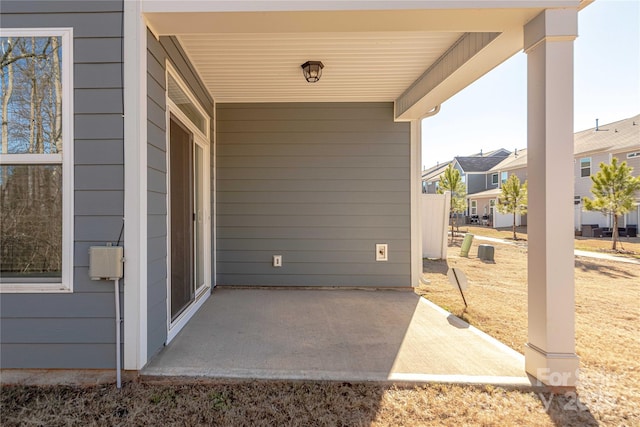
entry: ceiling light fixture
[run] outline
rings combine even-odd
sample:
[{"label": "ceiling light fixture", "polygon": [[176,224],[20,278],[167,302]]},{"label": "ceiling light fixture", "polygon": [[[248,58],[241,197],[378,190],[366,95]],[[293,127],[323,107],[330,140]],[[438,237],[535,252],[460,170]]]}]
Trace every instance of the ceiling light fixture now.
[{"label": "ceiling light fixture", "polygon": [[323,63],[319,61],[308,61],[301,65],[301,67],[303,70],[303,74],[307,82],[312,83],[318,82],[322,74],[322,70],[324,67]]}]

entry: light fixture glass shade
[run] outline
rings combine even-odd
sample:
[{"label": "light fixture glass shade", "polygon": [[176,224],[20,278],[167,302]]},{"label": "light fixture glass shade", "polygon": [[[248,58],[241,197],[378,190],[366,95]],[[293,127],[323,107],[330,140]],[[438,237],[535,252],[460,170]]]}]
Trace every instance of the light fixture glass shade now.
[{"label": "light fixture glass shade", "polygon": [[319,61],[308,61],[301,65],[301,67],[303,70],[303,74],[307,82],[313,83],[317,82],[320,78],[322,74],[322,70],[324,67],[323,63]]}]

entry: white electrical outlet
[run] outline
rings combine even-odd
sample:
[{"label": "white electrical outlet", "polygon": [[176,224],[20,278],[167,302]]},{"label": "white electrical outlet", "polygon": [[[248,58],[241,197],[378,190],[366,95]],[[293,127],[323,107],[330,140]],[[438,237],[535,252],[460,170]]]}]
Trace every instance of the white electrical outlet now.
[{"label": "white electrical outlet", "polygon": [[273,255],[273,267],[281,267],[282,265],[282,255]]},{"label": "white electrical outlet", "polygon": [[388,261],[388,245],[386,244],[376,244],[376,261]]}]

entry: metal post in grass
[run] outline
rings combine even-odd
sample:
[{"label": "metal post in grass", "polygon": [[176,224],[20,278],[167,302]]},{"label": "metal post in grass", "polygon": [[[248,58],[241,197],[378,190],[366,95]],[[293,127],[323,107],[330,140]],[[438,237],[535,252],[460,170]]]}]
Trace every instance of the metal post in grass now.
[{"label": "metal post in grass", "polygon": [[466,308],[468,307],[463,291],[468,288],[468,282],[464,273],[461,269],[453,267],[449,269],[447,275],[451,284],[458,289],[461,295]]}]

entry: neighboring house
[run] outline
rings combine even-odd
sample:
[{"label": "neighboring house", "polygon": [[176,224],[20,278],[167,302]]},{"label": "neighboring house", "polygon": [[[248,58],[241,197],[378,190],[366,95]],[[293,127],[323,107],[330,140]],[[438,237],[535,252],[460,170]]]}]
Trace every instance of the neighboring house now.
[{"label": "neighboring house", "polygon": [[[517,149],[511,154],[486,172],[486,184],[487,190],[472,194],[469,198],[470,215],[478,217],[479,222],[495,227],[507,227],[513,225],[513,216],[510,214],[500,214],[495,207],[501,192],[501,186],[507,180],[510,175],[516,175],[523,184],[527,179],[527,148],[523,149]],[[516,225],[526,225],[526,215],[516,215]]]},{"label": "neighboring house", "polygon": [[453,164],[456,169],[460,172],[462,181],[465,183],[467,194],[471,194],[475,191],[481,191],[486,189],[486,184],[483,179],[479,176],[484,168],[485,171],[509,155],[509,151],[501,148],[484,154],[481,152],[467,156],[456,156],[452,161],[444,162],[423,171],[422,176],[423,193],[432,194],[437,193],[437,184],[444,170],[449,164]]},{"label": "neighboring house", "polygon": [[487,156],[455,157],[453,163],[453,167],[459,170],[463,181],[466,186],[466,191],[467,195],[471,195],[483,191],[487,190],[487,180],[486,175],[488,171],[507,157],[508,153],[503,155]]},{"label": "neighboring house", "polygon": [[[633,167],[633,176],[640,176],[640,114],[626,119],[599,126],[576,133],[574,137],[574,162],[575,190],[574,194],[575,214],[575,229],[581,230],[583,224],[596,225],[600,227],[611,227],[613,220],[599,212],[583,210],[583,197],[592,197],[591,189],[592,185],[591,176],[598,172],[600,163],[610,163],[613,157],[617,158],[620,163],[626,161],[629,166]],[[640,224],[640,194],[638,194],[635,209],[625,215],[619,223],[621,227]]]},{"label": "neighboring house", "polygon": [[423,170],[422,175],[422,192],[425,194],[436,194],[438,189],[440,177],[444,171],[453,161],[449,161],[447,162],[439,163],[432,167],[427,169]]},{"label": "neighboring house", "polygon": [[[621,162],[626,161],[629,166],[633,167],[633,176],[640,176],[640,114],[626,119],[574,133],[574,166],[573,170],[574,192],[574,230],[582,231],[583,225],[591,225],[590,229],[598,227],[610,227],[613,223],[612,218],[606,217],[600,212],[583,210],[583,197],[592,197],[591,189],[593,183],[590,177],[599,170],[599,165],[603,162],[608,164],[614,156]],[[503,161],[491,169],[487,174],[487,184],[503,183],[513,173],[523,182],[528,179],[526,149],[518,149]],[[489,189],[486,191],[474,194],[469,198],[470,214],[484,215],[491,211],[491,205],[497,203],[498,192]],[[640,224],[640,194],[638,194],[638,200],[634,209],[623,217],[619,223],[621,227]],[[491,222],[494,227],[503,227],[512,225],[512,219],[508,219],[508,224],[505,224],[506,219],[497,218]],[[517,219],[518,225],[526,225],[526,215]]]},{"label": "neighboring house", "polygon": [[[113,346],[122,344],[124,369],[140,370],[175,337],[218,286],[306,286],[407,288],[418,285],[422,274],[420,197],[421,120],[438,112],[441,104],[520,50],[528,53],[529,73],[528,125],[541,131],[530,136],[527,147],[542,151],[571,144],[572,90],[573,58],[570,54],[577,31],[577,14],[589,1],[574,0],[441,2],[307,1],[268,2],[256,0],[217,1],[1,1],[0,38],[3,48],[1,191],[2,198],[0,304],[0,363],[2,368],[97,369],[114,368]],[[573,299],[561,297],[554,303],[529,308],[530,341],[525,347],[526,371],[548,384],[575,386],[578,359],[575,353]],[[533,295],[573,295],[573,253],[541,232],[539,245],[531,249],[529,291]],[[125,264],[121,290],[124,303],[123,342],[115,343],[112,284],[89,279],[89,246],[123,245]],[[532,187],[529,194],[542,200],[528,215],[561,227],[572,220],[571,206],[546,204],[544,186]],[[564,176],[571,156],[535,156],[538,182]],[[303,78],[301,63],[323,60],[325,72],[316,84],[312,72]],[[388,261],[377,263],[375,246],[388,244]],[[474,162],[457,161],[465,173],[475,173]],[[572,193],[562,188],[556,194],[570,201]],[[273,266],[273,254],[282,255],[282,267]],[[10,96],[9,77],[16,96]]]}]

